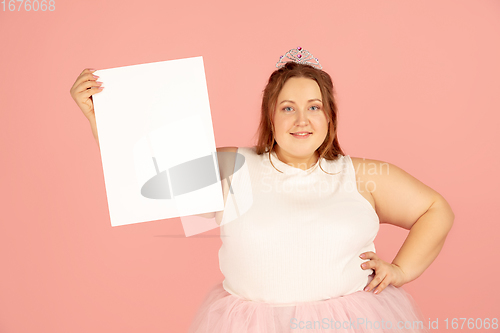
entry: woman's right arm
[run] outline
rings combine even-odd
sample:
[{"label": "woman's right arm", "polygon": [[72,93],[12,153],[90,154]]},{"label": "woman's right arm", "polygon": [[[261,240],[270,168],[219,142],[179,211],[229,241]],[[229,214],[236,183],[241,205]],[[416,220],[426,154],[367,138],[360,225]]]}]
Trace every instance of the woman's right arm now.
[{"label": "woman's right arm", "polygon": [[92,74],[95,70],[87,69],[83,70],[74,83],[70,90],[70,94],[89,122],[95,139],[99,148],[99,144],[95,117],[92,95],[101,92],[104,87],[101,87],[102,82],[96,81],[98,77]]},{"label": "woman's right arm", "polygon": [[[226,205],[228,196],[234,170],[236,154],[238,147],[221,147],[217,149],[217,153],[223,153],[218,155],[219,173],[221,181],[222,191],[223,196],[224,208]],[[223,215],[224,210],[220,210],[222,211],[200,214],[194,215],[197,216],[207,218],[215,218],[217,224],[220,225]]]},{"label": "woman's right arm", "polygon": [[95,115],[93,118],[89,119],[89,120],[91,127],[93,135],[96,141],[99,148],[100,148],[98,138],[97,128],[96,124]]}]

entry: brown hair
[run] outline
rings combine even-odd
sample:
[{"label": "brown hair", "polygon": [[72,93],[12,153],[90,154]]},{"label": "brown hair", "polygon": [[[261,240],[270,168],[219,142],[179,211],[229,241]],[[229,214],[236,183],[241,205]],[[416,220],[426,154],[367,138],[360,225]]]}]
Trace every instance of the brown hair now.
[{"label": "brown hair", "polygon": [[264,153],[271,153],[277,143],[274,137],[274,113],[278,96],[287,80],[292,77],[302,77],[312,79],[316,81],[320,89],[322,96],[325,114],[329,123],[327,136],[322,144],[317,150],[319,154],[319,159],[324,158],[327,160],[336,160],[338,154],[344,155],[337,138],[337,117],[338,111],[335,99],[335,92],[331,78],[329,74],[322,70],[317,69],[309,65],[289,62],[272,73],[264,90],[261,109],[261,117],[259,127],[257,131],[258,137],[258,141],[256,147],[256,153],[260,155]]}]

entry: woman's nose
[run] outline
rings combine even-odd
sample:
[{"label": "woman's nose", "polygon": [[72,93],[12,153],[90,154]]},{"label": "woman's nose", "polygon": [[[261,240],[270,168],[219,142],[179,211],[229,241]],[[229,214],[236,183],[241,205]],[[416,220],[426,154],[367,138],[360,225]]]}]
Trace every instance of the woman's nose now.
[{"label": "woman's nose", "polygon": [[297,114],[296,121],[297,124],[307,124],[308,120],[307,113],[304,111],[300,111],[295,114]]}]

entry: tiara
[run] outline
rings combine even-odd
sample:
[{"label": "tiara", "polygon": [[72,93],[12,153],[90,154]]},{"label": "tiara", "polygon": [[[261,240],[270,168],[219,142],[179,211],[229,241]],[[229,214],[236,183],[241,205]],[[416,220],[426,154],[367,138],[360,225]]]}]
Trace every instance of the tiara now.
[{"label": "tiara", "polygon": [[322,68],[317,58],[316,58],[309,52],[301,47],[297,47],[296,49],[292,49],[288,51],[285,55],[280,56],[280,60],[276,63],[276,67],[279,68],[283,67],[286,63],[291,62],[295,62],[301,64],[306,64],[314,67],[321,70]]}]

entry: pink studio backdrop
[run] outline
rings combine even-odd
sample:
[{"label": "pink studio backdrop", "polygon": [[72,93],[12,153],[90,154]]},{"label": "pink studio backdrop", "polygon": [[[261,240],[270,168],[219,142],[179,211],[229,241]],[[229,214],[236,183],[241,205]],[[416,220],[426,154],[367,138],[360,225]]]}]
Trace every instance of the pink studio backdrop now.
[{"label": "pink studio backdrop", "polygon": [[[0,9],[0,62],[1,162],[0,287],[0,333],[48,332],[53,333],[72,332],[185,332],[196,310],[211,287],[224,279],[218,266],[219,228],[186,239],[179,218],[115,227],[110,225],[101,158],[89,125],[68,92],[83,68],[108,68],[198,56],[203,55],[217,146],[250,146],[255,144],[261,93],[279,57],[292,47],[302,46],[318,57],[336,86],[340,111],[339,140],[347,155],[390,161],[441,193],[455,210],[455,223],[442,252],[422,276],[403,287],[414,296],[426,317],[440,322],[439,332],[446,332],[444,320],[499,318],[498,259],[499,210],[498,199],[500,80],[500,2],[496,0],[465,1],[449,0],[399,1],[280,1],[138,1],[56,1],[54,12],[33,11]],[[376,240],[377,253],[391,263],[408,231],[383,224]]]}]

